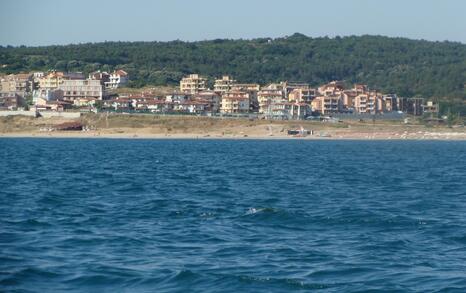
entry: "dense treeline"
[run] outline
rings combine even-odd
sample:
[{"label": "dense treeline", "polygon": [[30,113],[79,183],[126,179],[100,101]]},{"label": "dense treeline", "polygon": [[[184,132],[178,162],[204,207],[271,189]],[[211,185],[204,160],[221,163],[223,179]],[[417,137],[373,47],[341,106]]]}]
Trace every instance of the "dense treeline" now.
[{"label": "dense treeline", "polygon": [[0,72],[9,73],[24,71],[54,69],[68,71],[82,71],[86,73],[99,69],[109,71],[115,68],[121,68],[129,72],[134,87],[150,85],[176,84],[184,74],[197,73],[213,77],[229,74],[241,82],[255,82],[264,83],[284,80],[308,82],[315,85],[334,80],[344,80],[349,83],[360,82],[386,92],[394,92],[404,96],[421,96],[427,98],[436,98],[462,104],[466,99],[466,45],[452,42],[434,42],[377,36],[322,38],[311,38],[298,33],[288,37],[274,39],[232,40],[221,39],[195,42],[112,42],[40,47],[0,47]]}]

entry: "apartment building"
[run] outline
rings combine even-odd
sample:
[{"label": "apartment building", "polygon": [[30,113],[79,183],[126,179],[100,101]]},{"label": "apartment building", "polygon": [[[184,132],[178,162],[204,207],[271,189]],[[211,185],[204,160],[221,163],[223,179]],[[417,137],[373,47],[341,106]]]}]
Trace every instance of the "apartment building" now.
[{"label": "apartment building", "polygon": [[109,79],[109,81],[105,82],[105,88],[110,89],[115,89],[126,85],[129,81],[129,76],[127,72],[123,70],[119,69],[120,70],[116,70],[110,74]]},{"label": "apartment building", "polygon": [[285,96],[287,96],[288,97],[290,93],[294,90],[299,89],[306,91],[306,90],[315,91],[313,88],[312,90],[310,84],[301,82],[296,82],[282,81],[284,82],[280,82],[279,84],[284,92]]},{"label": "apartment building", "polygon": [[62,84],[64,80],[84,80],[85,78],[84,74],[83,74],[79,72],[73,73],[75,72],[70,72],[66,73],[58,71],[52,71],[45,75],[43,77],[39,78],[39,88],[42,89],[56,89]]},{"label": "apartment building", "polygon": [[314,99],[311,103],[313,111],[319,112],[321,114],[325,115],[329,114],[342,112],[343,106],[343,102],[342,95],[329,95],[327,96],[319,96]]},{"label": "apartment building", "polygon": [[239,91],[254,92],[258,92],[260,89],[260,85],[258,84],[253,83],[251,84],[240,83],[236,83],[231,85],[231,90],[234,91]]},{"label": "apartment building", "polygon": [[59,89],[63,91],[63,99],[71,101],[78,98],[94,98],[102,101],[103,93],[103,88],[99,80],[86,79],[84,80],[63,80],[61,84],[59,85]]},{"label": "apartment building", "polygon": [[107,87],[107,85],[110,81],[110,74],[106,72],[97,71],[95,72],[90,73],[88,78],[91,79],[95,80],[99,80],[103,86]]},{"label": "apartment building", "polygon": [[260,114],[270,114],[271,108],[273,104],[288,102],[286,100],[283,92],[280,88],[276,87],[269,87],[264,89],[263,89],[257,93],[257,97],[259,108],[259,110],[258,108]]},{"label": "apartment building", "polygon": [[10,93],[4,93],[0,94],[0,109],[3,110],[17,110],[20,108],[24,107],[26,104],[24,99],[23,96],[16,94],[14,92]]},{"label": "apartment building", "polygon": [[216,79],[214,85],[214,91],[219,93],[223,93],[231,90],[232,85],[233,85],[237,82],[229,76],[227,75],[223,75],[221,79]]},{"label": "apartment building", "polygon": [[221,102],[220,112],[224,114],[244,113],[248,113],[250,109],[250,98],[248,92],[236,91],[231,91],[223,94]]},{"label": "apartment building", "polygon": [[354,108],[357,113],[362,113],[375,114],[384,112],[384,105],[382,97],[378,95],[374,94],[366,93],[368,94],[360,94],[354,98]]},{"label": "apartment building", "polygon": [[208,102],[210,111],[213,113],[215,113],[219,112],[221,104],[221,95],[214,91],[203,91],[193,96],[193,100],[197,101],[201,101]]},{"label": "apartment building", "polygon": [[316,94],[314,89],[308,88],[294,88],[288,95],[288,101],[292,102],[305,103],[309,103],[315,98]]},{"label": "apartment building", "polygon": [[41,89],[34,90],[32,97],[33,99],[33,103],[37,103],[38,99],[43,99],[49,101],[59,100],[63,99],[64,95],[64,94],[63,90],[59,89],[43,89],[39,88]]},{"label": "apartment building", "polygon": [[403,98],[399,97],[398,99],[397,97],[397,109],[405,113],[413,115],[418,116],[423,114],[422,108],[423,100],[422,98]]},{"label": "apartment building", "polygon": [[382,98],[384,105],[384,110],[387,112],[398,111],[397,102],[397,97],[395,94],[392,94],[388,95],[383,95]]},{"label": "apartment building", "polygon": [[354,110],[354,100],[358,93],[352,89],[348,90],[344,90],[341,95],[342,95],[343,102],[342,100],[343,108],[343,109],[348,112],[348,111],[351,112]]},{"label": "apartment building", "polygon": [[319,94],[324,96],[337,95],[339,94],[345,89],[343,81],[333,81],[331,82],[326,84],[319,87],[318,90]]},{"label": "apartment building", "polygon": [[197,74],[191,74],[188,76],[183,78],[180,82],[180,91],[189,93],[194,94],[207,89],[207,79]]},{"label": "apartment building", "polygon": [[19,74],[14,74],[8,75],[3,77],[0,82],[1,90],[3,92],[16,93],[24,97],[24,94],[28,92],[32,92],[34,83],[33,82],[33,75],[29,73],[23,73]]},{"label": "apartment building", "polygon": [[285,120],[301,120],[311,113],[309,105],[306,103],[302,103],[285,102],[281,103],[277,103],[272,105],[270,114],[272,117],[270,118]]},{"label": "apartment building", "polygon": [[354,84],[353,89],[353,91],[357,94],[363,94],[369,91],[368,86],[364,84]]}]

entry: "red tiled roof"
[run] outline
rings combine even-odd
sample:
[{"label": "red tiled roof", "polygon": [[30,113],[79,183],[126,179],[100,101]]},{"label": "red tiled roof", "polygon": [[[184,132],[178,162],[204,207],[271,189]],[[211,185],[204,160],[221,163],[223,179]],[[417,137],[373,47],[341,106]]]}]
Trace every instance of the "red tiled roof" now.
[{"label": "red tiled roof", "polygon": [[126,76],[129,74],[125,71],[120,69],[118,70],[116,70],[115,73],[121,76]]}]

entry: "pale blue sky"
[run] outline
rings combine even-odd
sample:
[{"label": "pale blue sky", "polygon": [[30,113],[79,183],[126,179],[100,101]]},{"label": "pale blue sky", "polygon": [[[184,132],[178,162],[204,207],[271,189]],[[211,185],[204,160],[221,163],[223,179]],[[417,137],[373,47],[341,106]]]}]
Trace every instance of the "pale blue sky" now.
[{"label": "pale blue sky", "polygon": [[110,41],[165,41],[178,39],[189,41],[223,38],[279,37],[299,32],[312,37],[325,36],[337,36],[372,34],[439,41],[448,40],[466,43],[466,0],[460,0],[313,0],[195,0],[126,0],[77,0],[73,1],[47,0],[0,0],[0,45],[42,45]]}]

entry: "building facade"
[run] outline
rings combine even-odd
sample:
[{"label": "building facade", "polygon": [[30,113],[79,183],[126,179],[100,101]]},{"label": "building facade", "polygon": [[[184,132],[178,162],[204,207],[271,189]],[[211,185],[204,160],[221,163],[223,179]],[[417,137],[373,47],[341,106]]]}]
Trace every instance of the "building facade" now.
[{"label": "building facade", "polygon": [[223,93],[231,90],[232,86],[233,85],[237,82],[234,80],[229,76],[225,75],[220,79],[215,80],[214,87],[214,91],[219,93]]},{"label": "building facade", "polygon": [[1,92],[15,93],[24,97],[25,93],[32,92],[34,84],[33,81],[33,75],[28,73],[23,73],[21,74],[13,74],[5,76],[1,79],[0,84],[1,88]]},{"label": "building facade", "polygon": [[360,94],[354,98],[354,108],[357,113],[364,114],[374,114],[383,113],[384,111],[384,105],[383,101],[382,96],[381,96],[374,94],[370,94],[366,93],[368,94]]},{"label": "building facade", "polygon": [[102,100],[103,96],[103,88],[99,80],[85,79],[87,80],[65,80],[59,85],[59,89],[63,91],[63,99],[71,101],[78,98],[92,98]]},{"label": "building facade", "polygon": [[52,71],[37,80],[39,80],[39,88],[42,89],[56,89],[66,80],[84,80],[85,78],[84,74],[83,74],[79,72],[73,73],[75,72],[70,72],[66,73],[58,71]]},{"label": "building facade", "polygon": [[188,76],[183,78],[180,82],[180,91],[189,93],[193,94],[197,94],[198,92],[203,91],[207,89],[207,79],[197,74],[192,74]]},{"label": "building facade", "polygon": [[261,114],[266,114],[271,115],[270,111],[271,111],[274,104],[287,102],[287,100],[285,99],[283,91],[280,88],[270,87],[266,89],[263,89],[257,93],[257,98],[259,106],[259,108],[258,112]]},{"label": "building facade", "polygon": [[226,114],[248,113],[250,109],[250,98],[248,92],[234,91],[223,93],[222,97],[220,111],[221,113]]},{"label": "building facade", "polygon": [[110,74],[107,82],[104,82],[106,88],[109,89],[115,89],[126,85],[129,81],[129,76],[127,72],[123,70],[119,69],[121,70],[116,70]]},{"label": "building facade", "polygon": [[329,114],[338,113],[342,111],[343,105],[342,96],[340,95],[330,95],[326,96],[320,96],[315,98],[311,103],[313,111],[319,112],[321,114],[325,115]]}]

